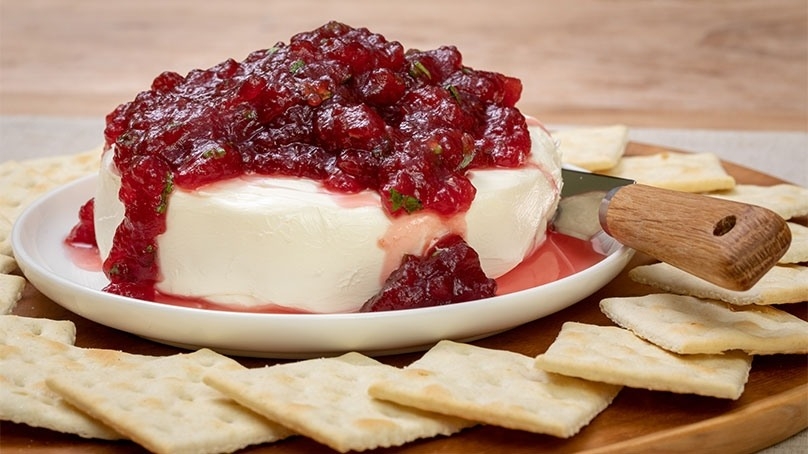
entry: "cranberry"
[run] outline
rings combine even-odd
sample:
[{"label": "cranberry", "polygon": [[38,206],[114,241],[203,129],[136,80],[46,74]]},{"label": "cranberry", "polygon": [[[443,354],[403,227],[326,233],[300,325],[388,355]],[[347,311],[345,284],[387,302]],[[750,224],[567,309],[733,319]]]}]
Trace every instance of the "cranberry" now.
[{"label": "cranberry", "polygon": [[423,257],[408,255],[404,257],[400,266],[389,276],[380,292],[366,302],[360,310],[368,312],[407,309],[459,303],[494,296],[496,289],[496,281],[485,276],[481,268],[477,253],[458,235],[447,235],[439,240]]},{"label": "cranberry", "polygon": [[90,199],[79,208],[79,222],[72,229],[67,236],[65,241],[70,244],[77,245],[87,245],[96,246],[94,223],[94,199]]},{"label": "cranberry", "polygon": [[112,281],[110,291],[138,294],[138,282],[154,282],[160,273],[154,261],[155,237],[165,229],[165,213],[171,188],[193,189],[224,179],[253,174],[293,176],[318,180],[328,189],[341,192],[378,191],[390,216],[399,216],[425,209],[447,217],[469,209],[476,191],[466,176],[469,169],[485,167],[514,167],[522,165],[531,148],[525,122],[515,105],[521,93],[521,83],[516,79],[463,66],[461,53],[452,45],[425,51],[405,50],[402,45],[366,30],[332,21],[315,30],[297,34],[288,42],[250,53],[243,61],[227,60],[211,68],[193,70],[184,76],[168,71],[156,76],[151,87],[106,116],[105,146],[114,148],[114,161],[123,176],[120,197],[126,209],[125,219],[115,236],[112,254],[104,268]]}]

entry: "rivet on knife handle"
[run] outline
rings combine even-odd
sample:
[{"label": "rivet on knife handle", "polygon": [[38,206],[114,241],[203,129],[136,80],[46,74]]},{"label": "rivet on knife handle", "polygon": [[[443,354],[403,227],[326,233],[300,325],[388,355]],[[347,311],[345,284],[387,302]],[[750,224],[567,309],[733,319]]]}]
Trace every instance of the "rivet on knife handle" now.
[{"label": "rivet on knife handle", "polygon": [[711,197],[668,190],[637,184],[614,188],[604,199],[599,212],[601,226],[611,236],[626,245],[722,287],[734,290],[748,290],[783,256],[791,241],[790,231],[785,221],[779,215],[765,208]]}]

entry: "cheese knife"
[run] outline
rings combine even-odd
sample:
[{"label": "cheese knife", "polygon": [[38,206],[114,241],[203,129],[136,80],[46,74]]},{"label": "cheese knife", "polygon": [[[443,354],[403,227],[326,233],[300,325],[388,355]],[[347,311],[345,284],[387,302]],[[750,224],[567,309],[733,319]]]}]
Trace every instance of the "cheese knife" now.
[{"label": "cheese knife", "polygon": [[772,211],[762,207],[707,196],[664,189],[636,183],[630,180],[568,169],[562,169],[563,185],[559,207],[550,227],[559,233],[590,241],[597,252],[608,255],[622,244],[724,288],[741,291],[750,289],[785,253],[791,241],[790,231],[784,219]]}]

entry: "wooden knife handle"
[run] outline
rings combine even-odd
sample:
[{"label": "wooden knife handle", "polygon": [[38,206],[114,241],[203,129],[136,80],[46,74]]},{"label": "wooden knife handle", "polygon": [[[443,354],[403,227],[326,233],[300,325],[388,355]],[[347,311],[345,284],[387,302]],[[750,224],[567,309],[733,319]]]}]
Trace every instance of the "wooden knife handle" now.
[{"label": "wooden knife handle", "polygon": [[769,270],[774,266],[787,250],[791,240],[790,231],[784,219],[770,210],[761,207],[712,197],[669,190],[638,184],[633,184],[611,190],[604,199],[599,212],[601,226],[611,236],[623,244],[722,287],[734,290],[748,290]]}]

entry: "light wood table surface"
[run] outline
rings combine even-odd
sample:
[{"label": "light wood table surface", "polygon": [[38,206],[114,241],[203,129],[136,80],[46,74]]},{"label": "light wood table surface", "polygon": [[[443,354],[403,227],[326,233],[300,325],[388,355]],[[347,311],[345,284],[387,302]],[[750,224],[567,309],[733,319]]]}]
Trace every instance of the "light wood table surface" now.
[{"label": "light wood table surface", "polygon": [[600,124],[621,122],[633,126],[808,131],[808,2],[802,0],[673,1],[437,0],[378,1],[236,0],[231,1],[161,0],[1,0],[0,23],[0,115],[103,115],[149,85],[154,76],[167,69],[183,73],[194,68],[209,67],[228,57],[240,59],[253,50],[287,40],[295,32],[313,29],[333,18],[353,26],[365,26],[409,47],[430,48],[449,43],[459,47],[468,66],[499,71],[521,78],[525,87],[520,108],[548,123]]},{"label": "light wood table surface", "polygon": [[[520,78],[525,86],[519,108],[549,124],[586,125],[625,123],[638,133],[634,138],[671,139],[672,144],[722,144],[724,158],[732,158],[735,142],[748,151],[747,167],[760,162],[749,143],[767,144],[772,136],[779,176],[804,184],[808,169],[808,152],[783,143],[805,148],[808,125],[808,0],[685,1],[597,0],[426,0],[386,1],[242,0],[218,1],[172,0],[0,0],[0,120],[2,145],[37,143],[36,138],[19,131],[19,126],[44,135],[54,125],[68,142],[77,132],[89,141],[103,116],[150,85],[152,78],[166,69],[180,72],[209,67],[230,56],[239,60],[255,49],[269,47],[299,31],[313,29],[332,19],[354,26],[365,26],[411,48],[432,48],[445,44],[455,44],[464,55],[464,63],[475,68],[499,71]],[[770,450],[777,453],[804,452],[808,439],[805,432]],[[0,161],[29,157],[25,147],[0,148]],[[17,127],[16,136],[7,133]]]}]

